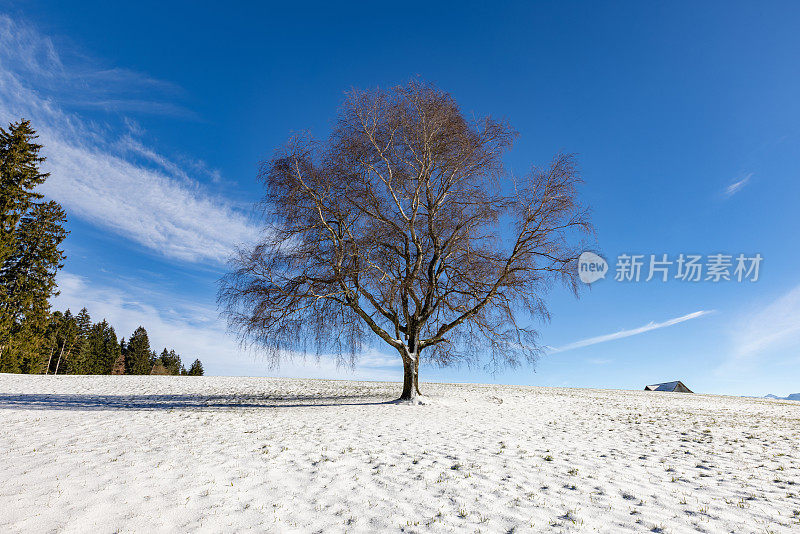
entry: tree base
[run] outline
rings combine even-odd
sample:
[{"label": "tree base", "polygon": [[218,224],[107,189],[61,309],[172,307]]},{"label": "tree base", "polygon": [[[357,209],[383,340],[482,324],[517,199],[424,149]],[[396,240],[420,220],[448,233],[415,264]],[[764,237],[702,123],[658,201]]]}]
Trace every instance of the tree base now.
[{"label": "tree base", "polygon": [[393,404],[414,406],[421,405],[427,405],[431,404],[431,400],[426,397],[420,395],[416,395],[408,399],[400,398],[392,402]]}]

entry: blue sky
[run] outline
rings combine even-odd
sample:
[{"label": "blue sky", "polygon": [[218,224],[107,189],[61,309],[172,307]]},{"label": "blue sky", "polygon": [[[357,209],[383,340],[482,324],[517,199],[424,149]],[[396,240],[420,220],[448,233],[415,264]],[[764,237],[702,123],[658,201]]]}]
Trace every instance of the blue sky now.
[{"label": "blue sky", "polygon": [[255,166],[298,129],[325,136],[345,89],[402,83],[416,74],[451,92],[466,112],[507,117],[521,134],[506,163],[517,174],[563,150],[577,153],[586,182],[581,194],[592,208],[600,250],[613,266],[619,254],[762,254],[758,282],[615,282],[611,276],[596,283],[578,300],[558,288],[549,297],[552,321],[540,325],[542,342],[553,349],[536,364],[492,376],[479,368],[423,369],[423,380],[638,389],[649,383],[680,379],[698,392],[740,394],[786,394],[800,390],[800,254],[797,247],[800,156],[800,5],[791,2],[615,3],[417,4],[261,4],[227,3],[224,9],[198,2],[0,2],[0,122],[30,117],[44,142],[51,178],[44,189],[69,212],[68,262],[60,277],[58,308],[87,306],[94,319],[108,318],[124,336],[143,323],[156,347],[173,346],[187,361],[200,356],[209,374],[400,378],[400,360],[380,348],[368,351],[355,371],[337,368],[331,362],[293,361],[271,371],[254,355],[241,353],[217,316],[214,286],[233,247],[256,236],[259,228],[250,208],[260,195]]}]

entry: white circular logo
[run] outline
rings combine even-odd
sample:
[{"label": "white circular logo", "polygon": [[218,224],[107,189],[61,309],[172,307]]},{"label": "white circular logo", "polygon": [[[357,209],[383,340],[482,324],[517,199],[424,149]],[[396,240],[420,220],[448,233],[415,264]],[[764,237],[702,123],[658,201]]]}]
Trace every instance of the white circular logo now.
[{"label": "white circular logo", "polygon": [[597,254],[589,251],[585,251],[579,256],[578,263],[578,272],[580,280],[586,284],[590,284],[605,277],[608,271],[608,265],[605,259]]}]

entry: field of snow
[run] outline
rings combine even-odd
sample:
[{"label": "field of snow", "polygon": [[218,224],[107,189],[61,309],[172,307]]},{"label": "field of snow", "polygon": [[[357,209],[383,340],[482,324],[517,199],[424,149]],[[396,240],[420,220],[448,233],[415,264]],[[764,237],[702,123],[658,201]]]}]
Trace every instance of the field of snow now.
[{"label": "field of snow", "polygon": [[160,532],[164,531],[353,532],[764,532],[800,532],[800,402],[666,393],[470,385],[423,384],[429,405],[410,406],[387,403],[399,394],[399,384],[310,380],[209,377],[57,377],[0,375],[0,451],[3,461],[0,489],[0,532]]}]

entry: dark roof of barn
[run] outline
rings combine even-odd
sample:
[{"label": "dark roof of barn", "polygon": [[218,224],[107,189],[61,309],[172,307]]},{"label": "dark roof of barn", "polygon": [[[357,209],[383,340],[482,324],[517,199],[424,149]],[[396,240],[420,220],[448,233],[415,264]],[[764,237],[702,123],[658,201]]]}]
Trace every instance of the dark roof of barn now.
[{"label": "dark roof of barn", "polygon": [[650,391],[687,392],[691,393],[691,390],[687,387],[680,381],[674,381],[670,382],[656,384],[645,386],[645,391]]}]

